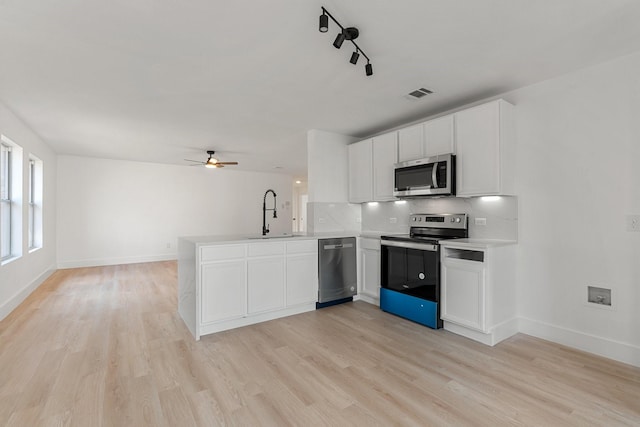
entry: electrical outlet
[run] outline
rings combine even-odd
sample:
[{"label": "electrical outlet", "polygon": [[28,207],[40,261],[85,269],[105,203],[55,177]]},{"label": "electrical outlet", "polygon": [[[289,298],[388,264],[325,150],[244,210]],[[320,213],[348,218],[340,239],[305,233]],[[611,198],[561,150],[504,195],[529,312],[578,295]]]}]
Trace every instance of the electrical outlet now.
[{"label": "electrical outlet", "polygon": [[591,303],[598,304],[606,306],[611,306],[612,302],[611,301],[611,289],[589,286],[587,288],[588,294],[588,302]]},{"label": "electrical outlet", "polygon": [[626,218],[626,230],[632,232],[640,232],[640,215],[627,215]]},{"label": "electrical outlet", "polygon": [[486,218],[475,218],[475,225],[484,226],[486,226],[487,222]]},{"label": "electrical outlet", "polygon": [[326,223],[326,219],[324,217],[320,217],[319,219],[318,217],[318,223],[322,224]]},{"label": "electrical outlet", "polygon": [[389,217],[389,222],[393,224],[397,223],[397,218],[393,217],[392,217],[390,219]]}]

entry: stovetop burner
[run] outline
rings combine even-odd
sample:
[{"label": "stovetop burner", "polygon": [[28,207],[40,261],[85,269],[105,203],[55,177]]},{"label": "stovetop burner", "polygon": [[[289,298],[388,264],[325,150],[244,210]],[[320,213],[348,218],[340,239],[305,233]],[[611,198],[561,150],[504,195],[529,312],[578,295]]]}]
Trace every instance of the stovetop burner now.
[{"label": "stovetop burner", "polygon": [[449,239],[464,238],[468,237],[467,214],[414,214],[410,216],[410,233],[398,235],[381,236],[381,240],[390,240],[414,242],[418,243],[437,244],[440,240]]}]

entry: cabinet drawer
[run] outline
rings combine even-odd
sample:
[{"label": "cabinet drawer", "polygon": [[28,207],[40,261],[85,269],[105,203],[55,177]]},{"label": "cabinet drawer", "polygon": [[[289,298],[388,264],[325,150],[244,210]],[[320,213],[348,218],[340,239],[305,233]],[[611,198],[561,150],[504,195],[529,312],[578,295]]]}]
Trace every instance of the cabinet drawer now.
[{"label": "cabinet drawer", "polygon": [[287,254],[312,253],[317,252],[318,245],[316,240],[303,240],[301,241],[287,242],[286,245]]},{"label": "cabinet drawer", "polygon": [[245,257],[245,245],[216,245],[214,246],[210,246],[202,247],[200,255],[201,257],[201,262],[235,259]]},{"label": "cabinet drawer", "polygon": [[384,311],[400,316],[413,321],[435,329],[439,327],[438,308],[438,303],[436,302],[425,300],[384,288],[380,288],[380,308]]},{"label": "cabinet drawer", "polygon": [[248,245],[248,252],[247,256],[252,257],[264,256],[283,255],[284,253],[284,242],[270,242],[268,243],[253,243]]}]

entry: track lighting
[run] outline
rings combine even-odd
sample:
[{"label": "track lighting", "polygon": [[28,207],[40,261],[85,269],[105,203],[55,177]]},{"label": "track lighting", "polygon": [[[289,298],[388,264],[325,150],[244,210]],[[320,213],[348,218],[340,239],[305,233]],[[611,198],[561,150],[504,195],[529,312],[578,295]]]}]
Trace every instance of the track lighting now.
[{"label": "track lighting", "polygon": [[365,66],[365,72],[367,76],[373,75],[373,70],[369,58],[359,47],[354,40],[359,37],[359,30],[354,27],[344,27],[322,6],[322,13],[319,18],[319,31],[323,33],[328,32],[328,19],[330,18],[341,30],[336,37],[333,43],[334,48],[340,49],[345,40],[351,42],[357,50],[351,54],[350,64],[357,64],[360,54],[361,54],[367,59],[367,63]]},{"label": "track lighting", "polygon": [[353,52],[352,57],[351,55],[350,63],[355,65],[356,64],[358,60],[360,55],[359,54],[357,50],[355,51],[357,52]]},{"label": "track lighting", "polygon": [[319,24],[319,31],[324,33],[328,31],[328,16],[324,12],[324,10],[322,15],[320,15]]}]

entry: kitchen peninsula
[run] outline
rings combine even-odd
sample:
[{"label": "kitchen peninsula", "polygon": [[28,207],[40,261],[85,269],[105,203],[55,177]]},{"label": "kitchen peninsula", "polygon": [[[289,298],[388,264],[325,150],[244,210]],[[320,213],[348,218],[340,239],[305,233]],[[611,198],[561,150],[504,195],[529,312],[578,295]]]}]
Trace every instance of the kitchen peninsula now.
[{"label": "kitchen peninsula", "polygon": [[318,292],[318,235],[285,235],[266,238],[235,236],[203,236],[178,238],[178,312],[197,341],[203,335],[305,312],[315,310]]}]

